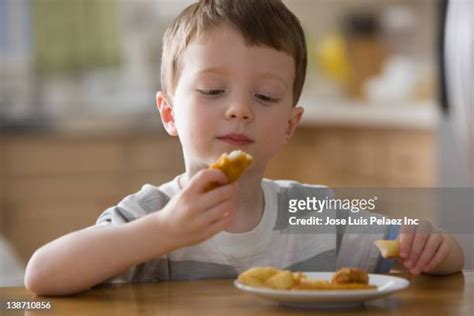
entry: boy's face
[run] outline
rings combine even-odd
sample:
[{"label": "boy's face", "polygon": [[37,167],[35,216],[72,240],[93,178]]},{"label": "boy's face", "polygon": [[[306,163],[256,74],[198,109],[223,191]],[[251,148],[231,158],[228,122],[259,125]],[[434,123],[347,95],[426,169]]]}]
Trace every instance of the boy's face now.
[{"label": "boy's face", "polygon": [[263,171],[270,160],[291,137],[303,111],[301,107],[293,107],[294,60],[290,55],[265,46],[247,46],[241,34],[230,26],[221,25],[208,31],[200,38],[193,40],[185,51],[182,61],[181,73],[172,98],[161,92],[157,93],[157,102],[166,130],[172,135],[178,135],[182,144],[187,168],[200,169],[215,161],[220,154],[237,149],[245,150],[255,158],[252,167]]}]

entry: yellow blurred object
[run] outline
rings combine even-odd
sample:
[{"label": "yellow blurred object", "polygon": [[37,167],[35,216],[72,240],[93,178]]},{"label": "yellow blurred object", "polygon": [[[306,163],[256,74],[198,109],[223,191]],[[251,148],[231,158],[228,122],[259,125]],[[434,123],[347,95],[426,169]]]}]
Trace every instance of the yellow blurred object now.
[{"label": "yellow blurred object", "polygon": [[272,267],[253,267],[240,274],[238,278],[240,282],[247,285],[255,287],[266,287],[265,282],[268,279],[277,274],[280,270],[276,268]]},{"label": "yellow blurred object", "polygon": [[374,243],[380,251],[383,258],[392,258],[399,257],[399,254],[400,244],[399,240],[375,240]]},{"label": "yellow blurred object", "polygon": [[[209,169],[217,169],[222,171],[227,177],[229,183],[236,181],[252,163],[252,156],[240,150],[235,150],[228,154],[224,152],[216,162],[212,163],[209,167]],[[214,182],[208,185],[204,190],[206,192],[215,188],[219,186],[219,184]]]},{"label": "yellow blurred object", "polygon": [[319,66],[323,72],[325,74],[332,79],[340,83],[346,83],[350,77],[351,69],[348,57],[348,51],[347,44],[343,36],[336,34],[330,34],[322,39],[317,46],[316,51],[316,55]]},{"label": "yellow blurred object", "polygon": [[320,280],[308,278],[303,272],[292,272],[288,270],[282,270],[269,266],[264,267],[253,267],[241,273],[238,277],[238,281],[248,286],[278,290],[346,290],[373,289],[377,287],[368,283],[368,275],[366,271],[358,268],[344,268],[337,271],[331,281],[325,280]]},{"label": "yellow blurred object", "polygon": [[273,289],[289,289],[293,287],[294,285],[294,277],[292,272],[287,270],[284,270],[279,272],[268,279],[264,282],[266,286],[267,286]]},{"label": "yellow blurred object", "polygon": [[55,0],[45,0],[43,1],[31,1],[35,52],[34,57],[35,67],[38,72],[44,75],[65,74],[77,73],[92,67],[114,67],[119,66],[122,60],[120,29],[120,3],[116,0],[77,0],[73,1]]}]

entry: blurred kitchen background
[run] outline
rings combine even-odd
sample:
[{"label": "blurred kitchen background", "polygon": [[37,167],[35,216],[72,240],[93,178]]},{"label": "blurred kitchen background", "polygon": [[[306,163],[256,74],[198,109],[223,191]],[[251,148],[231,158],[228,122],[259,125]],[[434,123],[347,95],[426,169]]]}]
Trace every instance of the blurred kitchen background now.
[{"label": "blurred kitchen background", "polygon": [[[160,87],[161,38],[168,23],[185,7],[194,1],[170,0],[0,0],[0,237],[0,286],[18,283],[25,263],[39,246],[68,232],[92,225],[99,214],[128,194],[138,191],[143,183],[162,184],[184,170],[178,140],[165,134],[155,107],[155,94]],[[300,103],[305,109],[305,115],[295,137],[268,168],[267,176],[340,187],[473,187],[473,164],[468,154],[473,148],[460,141],[456,130],[450,123],[450,110],[443,101],[440,77],[440,36],[443,2],[434,0],[283,0],[301,20],[308,40],[309,62],[307,81]],[[471,221],[474,209],[460,215]],[[434,223],[440,217],[432,214]]]}]

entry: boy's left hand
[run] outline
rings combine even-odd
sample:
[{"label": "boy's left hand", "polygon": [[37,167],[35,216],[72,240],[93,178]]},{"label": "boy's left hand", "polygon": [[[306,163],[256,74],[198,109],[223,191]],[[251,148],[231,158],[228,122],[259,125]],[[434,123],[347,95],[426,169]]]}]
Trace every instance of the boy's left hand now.
[{"label": "boy's left hand", "polygon": [[429,272],[433,270],[446,259],[449,253],[449,242],[443,233],[435,230],[429,221],[420,221],[419,226],[402,226],[398,239],[400,240],[400,256],[404,266],[413,274],[417,275],[423,272]]}]

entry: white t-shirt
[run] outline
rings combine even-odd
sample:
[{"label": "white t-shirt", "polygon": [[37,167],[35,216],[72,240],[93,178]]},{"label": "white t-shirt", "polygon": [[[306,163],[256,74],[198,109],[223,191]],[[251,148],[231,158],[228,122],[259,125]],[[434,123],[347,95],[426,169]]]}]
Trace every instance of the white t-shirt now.
[{"label": "white t-shirt", "polygon": [[[239,233],[220,232],[204,242],[175,250],[159,258],[131,267],[129,271],[108,281],[121,282],[150,282],[164,280],[178,280],[234,278],[243,271],[254,266],[269,266],[296,271],[333,271],[344,266],[363,268],[370,272],[380,272],[382,259],[373,244],[375,240],[389,236],[390,226],[379,226],[369,232],[365,231],[346,233],[337,230],[335,226],[326,226],[324,230],[316,227],[301,229],[293,227],[282,227],[282,223],[288,223],[288,201],[292,199],[303,199],[310,195],[322,199],[333,196],[333,191],[324,186],[305,185],[292,181],[277,181],[262,179],[262,187],[264,198],[264,211],[260,223],[249,232]],[[121,225],[162,209],[170,199],[181,191],[177,178],[158,187],[151,185],[144,185],[140,191],[125,198],[116,206],[105,210],[98,219],[95,227],[111,225]],[[359,213],[358,216],[368,216],[369,214]],[[337,233],[341,234],[338,238]]]}]

